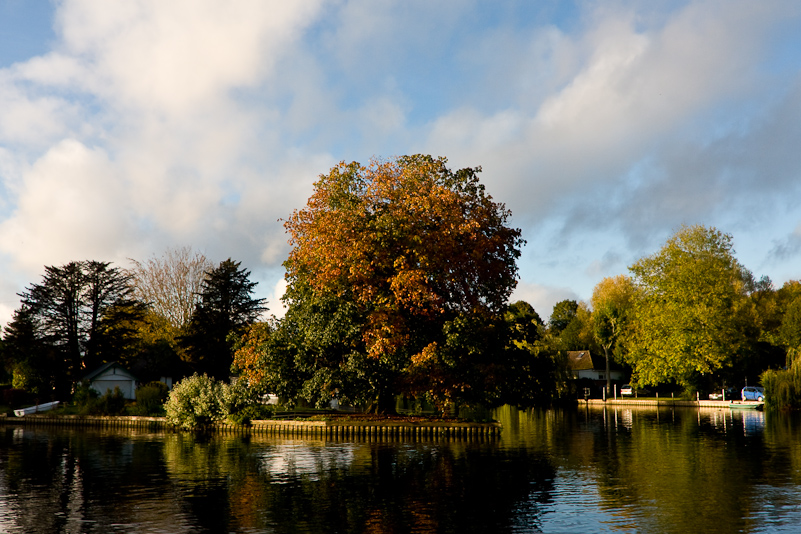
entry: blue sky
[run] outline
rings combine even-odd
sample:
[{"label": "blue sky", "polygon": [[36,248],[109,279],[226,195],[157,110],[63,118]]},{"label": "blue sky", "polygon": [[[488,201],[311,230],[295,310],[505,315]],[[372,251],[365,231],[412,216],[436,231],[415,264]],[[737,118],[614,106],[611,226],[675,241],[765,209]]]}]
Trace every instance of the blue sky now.
[{"label": "blue sky", "polygon": [[586,300],[602,277],[624,273],[635,260],[655,252],[682,223],[714,226],[733,235],[737,258],[757,276],[770,275],[776,286],[801,276],[801,9],[797,1],[454,1],[298,0],[291,2],[190,0],[109,2],[102,0],[0,0],[0,323],[6,322],[18,304],[16,293],[41,278],[44,266],[85,259],[106,260],[125,267],[174,247],[190,246],[217,262],[232,257],[250,269],[272,311],[280,314],[282,263],[289,249],[279,219],[305,204],[317,176],[338,163],[419,152],[448,157],[452,167],[481,166],[488,192],[510,209],[527,242],[520,263],[520,283],[512,298],[529,300],[545,319],[555,302],[567,298]]}]

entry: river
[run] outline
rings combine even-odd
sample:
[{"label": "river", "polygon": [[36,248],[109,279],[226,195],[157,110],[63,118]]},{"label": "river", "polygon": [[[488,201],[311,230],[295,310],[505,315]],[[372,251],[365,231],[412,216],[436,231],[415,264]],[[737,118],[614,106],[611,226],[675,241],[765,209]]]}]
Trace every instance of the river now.
[{"label": "river", "polygon": [[299,440],[255,435],[203,435],[0,425],[0,533],[204,532],[275,533],[584,532],[798,532],[801,528],[801,420],[795,417],[752,411],[653,408],[643,409],[621,406],[607,409],[535,410],[500,409],[496,415],[505,427],[499,439],[395,441],[391,439]]}]

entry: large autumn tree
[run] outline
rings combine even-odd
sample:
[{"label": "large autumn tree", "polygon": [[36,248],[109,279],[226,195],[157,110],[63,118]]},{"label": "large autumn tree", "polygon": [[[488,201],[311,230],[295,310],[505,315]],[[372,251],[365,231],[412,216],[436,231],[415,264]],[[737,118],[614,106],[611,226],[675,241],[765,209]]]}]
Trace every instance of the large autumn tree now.
[{"label": "large autumn tree", "polygon": [[289,311],[274,335],[276,347],[267,356],[297,367],[301,382],[297,388],[304,398],[320,402],[337,389],[355,401],[375,402],[379,409],[387,409],[396,393],[425,394],[438,399],[477,396],[487,385],[474,383],[483,368],[490,368],[498,354],[477,349],[475,334],[502,320],[508,298],[516,284],[517,262],[523,242],[520,231],[506,225],[511,212],[488,196],[478,178],[480,168],[448,169],[445,159],[416,154],[368,164],[341,163],[319,178],[305,208],[293,212],[285,223],[293,247],[285,264],[288,287],[285,299]]},{"label": "large autumn tree", "polygon": [[701,376],[718,371],[748,348],[739,310],[754,287],[753,275],[734,258],[731,236],[716,229],[702,226],[687,226],[677,231],[656,254],[640,260],[630,267],[639,294],[635,302],[630,330],[626,340],[629,361],[633,367],[635,381],[644,384],[673,382],[690,387]]}]

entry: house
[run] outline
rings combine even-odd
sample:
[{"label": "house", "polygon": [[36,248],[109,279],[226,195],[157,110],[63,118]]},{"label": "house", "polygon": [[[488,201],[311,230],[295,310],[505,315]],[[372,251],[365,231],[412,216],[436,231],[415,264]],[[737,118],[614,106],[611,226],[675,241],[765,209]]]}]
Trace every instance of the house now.
[{"label": "house", "polygon": [[89,382],[89,387],[103,396],[109,390],[113,392],[115,387],[119,387],[125,398],[131,400],[135,399],[136,379],[132,374],[116,362],[109,362],[85,376],[83,380]]},{"label": "house", "polygon": [[[606,382],[606,364],[604,356],[594,356],[588,349],[583,351],[568,351],[568,366],[572,373],[574,378],[579,379],[589,379],[600,384]],[[610,366],[610,381],[621,381],[625,379],[624,372],[618,368],[613,362]]]}]

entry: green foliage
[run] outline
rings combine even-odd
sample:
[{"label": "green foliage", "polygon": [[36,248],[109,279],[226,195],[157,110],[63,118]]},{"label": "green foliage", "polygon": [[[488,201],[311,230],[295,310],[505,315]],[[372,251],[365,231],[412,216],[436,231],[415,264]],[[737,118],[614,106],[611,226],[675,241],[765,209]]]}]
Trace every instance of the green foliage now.
[{"label": "green foliage", "polygon": [[12,319],[5,327],[2,347],[4,364],[7,372],[11,375],[13,387],[25,390],[33,395],[49,396],[52,392],[59,376],[65,373],[64,362],[59,351],[43,339],[38,318],[29,307],[23,306],[15,311]]},{"label": "green foliage", "polygon": [[122,392],[119,387],[115,387],[114,390],[108,390],[102,396],[95,390],[90,387],[88,383],[82,383],[77,387],[73,397],[73,402],[78,408],[80,415],[121,415],[125,413],[126,409],[126,400]]},{"label": "green foliage", "polygon": [[189,429],[205,426],[224,419],[226,414],[223,403],[223,388],[224,384],[205,374],[201,375],[197,373],[182,380],[174,385],[165,404],[166,419],[169,423],[180,428]]},{"label": "green foliage", "polygon": [[562,332],[571,322],[576,316],[579,305],[575,300],[571,300],[567,299],[559,302],[554,305],[549,321],[549,327],[553,333],[558,334]]},{"label": "green foliage", "polygon": [[577,350],[584,350],[601,351],[598,345],[593,332],[592,314],[585,302],[580,302],[577,308],[575,315],[568,324],[554,340],[555,344],[552,348],[566,351]]},{"label": "green foliage", "polygon": [[788,355],[788,363],[794,362],[801,353],[801,297],[797,297],[787,306],[782,318],[781,324],[778,329],[779,339],[782,344],[786,347]]},{"label": "green foliage", "polygon": [[242,379],[230,384],[224,383],[206,375],[195,374],[177,383],[170,392],[167,401],[164,406],[168,423],[184,429],[193,429],[201,427],[233,417],[233,420],[243,420],[249,417],[246,410],[256,404],[256,390],[248,387]]},{"label": "green foliage", "polygon": [[767,409],[780,410],[797,410],[801,409],[801,359],[797,359],[792,364],[788,370],[766,370],[761,376],[761,382],[765,390],[765,401]]},{"label": "green foliage", "polygon": [[626,336],[627,358],[634,370],[633,382],[647,385],[673,381],[683,386],[691,384],[698,376],[714,372],[729,364],[734,356],[745,346],[746,339],[742,325],[738,320],[738,310],[754,287],[753,276],[734,259],[730,236],[712,228],[693,226],[680,229],[656,254],[640,260],[630,267],[641,296],[635,302],[631,328]]},{"label": "green foliage", "polygon": [[125,413],[126,405],[126,400],[123,393],[119,387],[115,387],[114,390],[107,390],[105,394],[98,399],[98,410],[103,415],[121,415]]},{"label": "green foliage", "polygon": [[247,406],[246,406],[239,411],[228,416],[229,421],[242,426],[250,426],[251,422],[255,420],[262,420],[271,419],[277,410],[276,405],[252,404]]},{"label": "green foliage", "polygon": [[136,391],[136,414],[144,416],[153,415],[161,415],[164,410],[164,404],[169,394],[169,390],[166,384],[158,381],[153,381],[139,387]]},{"label": "green foliage", "polygon": [[[60,267],[46,266],[42,284],[31,284],[21,295],[23,305],[35,318],[41,339],[63,351],[67,373],[66,379],[76,379],[83,369],[93,369],[102,363],[104,352],[111,356],[130,337],[125,332],[117,331],[112,341],[108,329],[116,322],[128,317],[127,310],[135,306],[130,283],[131,275],[125,271],[111,266],[109,262],[84,261],[69,263]],[[113,319],[107,317],[115,308],[118,315]]]}]

